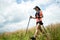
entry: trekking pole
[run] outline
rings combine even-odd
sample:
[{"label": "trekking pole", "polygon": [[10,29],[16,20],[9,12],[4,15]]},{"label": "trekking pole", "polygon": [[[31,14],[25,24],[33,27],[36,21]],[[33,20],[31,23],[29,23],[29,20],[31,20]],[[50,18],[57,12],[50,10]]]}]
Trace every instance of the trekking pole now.
[{"label": "trekking pole", "polygon": [[26,36],[28,29],[30,21],[30,17],[29,16],[29,21],[28,22],[26,31],[25,36]]}]

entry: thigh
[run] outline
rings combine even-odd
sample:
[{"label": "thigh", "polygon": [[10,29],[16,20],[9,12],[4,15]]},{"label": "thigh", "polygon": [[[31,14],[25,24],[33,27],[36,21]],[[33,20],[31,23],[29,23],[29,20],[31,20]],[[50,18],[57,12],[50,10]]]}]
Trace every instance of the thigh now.
[{"label": "thigh", "polygon": [[41,29],[41,25],[39,24],[37,24],[36,27],[36,29],[40,30]]},{"label": "thigh", "polygon": [[36,27],[36,29],[40,30],[39,29],[39,24],[37,24]]},{"label": "thigh", "polygon": [[41,25],[39,23],[38,28],[38,29],[41,33],[43,31]]}]

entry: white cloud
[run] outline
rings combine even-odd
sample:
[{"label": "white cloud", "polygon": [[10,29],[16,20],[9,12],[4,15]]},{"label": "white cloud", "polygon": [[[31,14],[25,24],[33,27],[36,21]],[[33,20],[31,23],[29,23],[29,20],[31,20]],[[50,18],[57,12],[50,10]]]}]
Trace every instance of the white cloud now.
[{"label": "white cloud", "polygon": [[44,12],[44,21],[45,23],[44,24],[48,25],[49,24],[58,22],[56,23],[59,23],[60,21],[60,10],[59,12],[60,8],[59,5],[58,5],[54,3],[55,4],[53,4],[46,8],[46,10],[44,10],[43,14]]},{"label": "white cloud", "polygon": [[[45,5],[48,4],[52,2],[52,0],[34,0],[33,2],[32,1],[24,2],[23,0],[21,4],[17,4],[14,0],[12,1],[12,0],[9,1],[8,0],[5,1],[1,1],[2,3],[1,3],[1,9],[4,9],[1,11],[1,15],[3,15],[3,18],[1,17],[2,19],[1,18],[2,22],[1,23],[6,21],[8,23],[4,25],[4,27],[0,28],[0,31],[14,31],[14,30],[17,30],[22,28],[22,29],[25,28],[27,26],[28,19],[30,15],[33,15],[34,16],[35,11],[33,10],[33,7],[35,7],[37,4],[39,7],[40,5]],[[49,20],[51,23],[52,19],[49,19],[49,17],[51,18],[52,13],[55,13],[56,8],[58,10],[59,9],[60,10],[59,7],[54,4],[54,5],[51,5],[47,7],[46,10],[45,9],[43,13],[44,13],[44,16],[46,16],[44,17],[44,21],[45,23],[47,22],[48,25]],[[31,20],[30,26],[34,26],[35,25],[35,21],[34,20]],[[16,24],[15,21],[19,21]],[[59,14],[60,12],[57,11],[56,13],[58,12]],[[13,22],[13,23],[9,23],[9,22]],[[3,3],[3,2],[5,2]],[[6,5],[4,6],[4,5]],[[53,10],[51,11],[51,10]],[[48,13],[50,13],[48,14]],[[4,21],[4,20],[6,20]],[[47,20],[45,21],[45,20]],[[3,5],[2,5],[3,4]],[[48,17],[47,17],[48,16]]]},{"label": "white cloud", "polygon": [[2,11],[7,7],[11,5],[11,4],[15,2],[15,0],[0,0],[0,10]]},{"label": "white cloud", "polygon": [[5,21],[4,17],[0,15],[0,23],[4,23]]},{"label": "white cloud", "polygon": [[[4,26],[6,27],[0,29],[0,32],[10,32],[22,29],[23,30],[27,28],[28,20],[27,22],[28,19],[25,20],[17,23],[8,24]],[[30,28],[35,25],[35,21],[34,20],[30,20],[30,22],[28,28]],[[32,24],[33,24],[33,25],[32,26]]]},{"label": "white cloud", "polygon": [[[44,1],[44,0],[38,0],[36,1],[37,0],[33,1],[33,2],[29,1],[25,3],[25,2],[23,2],[22,3],[18,5],[18,4],[14,3],[11,6],[9,6],[7,8],[6,7],[3,14],[4,16],[7,16],[8,18],[7,19],[9,19],[9,17],[13,16],[14,19],[17,16],[17,17],[20,17],[20,18],[17,18],[21,20],[21,19],[24,19],[27,18],[29,16],[29,14],[32,15],[33,12],[33,7],[37,5],[44,4],[48,2],[48,0]],[[23,17],[23,18],[21,18],[21,17]],[[24,15],[22,16],[22,15]],[[27,15],[27,16],[26,16]],[[24,16],[24,17],[23,17]]]}]

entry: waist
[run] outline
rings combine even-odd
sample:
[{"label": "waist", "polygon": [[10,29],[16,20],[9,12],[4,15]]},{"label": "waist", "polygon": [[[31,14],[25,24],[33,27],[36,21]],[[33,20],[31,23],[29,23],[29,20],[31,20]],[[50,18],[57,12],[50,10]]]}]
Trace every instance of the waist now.
[{"label": "waist", "polygon": [[36,22],[42,21],[42,18],[36,18]]}]

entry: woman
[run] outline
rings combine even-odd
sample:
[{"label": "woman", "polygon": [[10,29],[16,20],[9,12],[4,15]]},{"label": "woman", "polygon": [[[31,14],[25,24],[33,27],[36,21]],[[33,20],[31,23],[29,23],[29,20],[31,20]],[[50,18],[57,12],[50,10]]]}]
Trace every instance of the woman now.
[{"label": "woman", "polygon": [[37,5],[34,9],[36,12],[35,17],[30,16],[30,18],[36,19],[36,31],[33,37],[31,37],[31,39],[36,40],[36,38],[38,34],[38,33],[40,30],[43,34],[44,32],[41,27],[43,26],[43,22],[42,21],[43,15],[41,10]]}]

